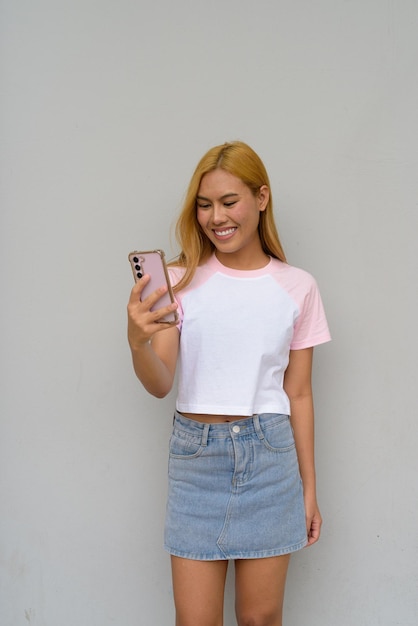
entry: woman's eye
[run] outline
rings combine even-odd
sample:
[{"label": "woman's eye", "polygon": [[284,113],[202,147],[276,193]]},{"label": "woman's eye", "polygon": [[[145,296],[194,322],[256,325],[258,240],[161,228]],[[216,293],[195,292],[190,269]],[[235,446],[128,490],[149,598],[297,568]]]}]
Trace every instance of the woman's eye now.
[{"label": "woman's eye", "polygon": [[210,207],[210,204],[203,204],[199,203],[198,202],[197,207],[201,209],[206,209]]},{"label": "woman's eye", "polygon": [[232,207],[236,202],[237,201],[233,201],[231,202],[226,202],[223,204],[227,207]]}]

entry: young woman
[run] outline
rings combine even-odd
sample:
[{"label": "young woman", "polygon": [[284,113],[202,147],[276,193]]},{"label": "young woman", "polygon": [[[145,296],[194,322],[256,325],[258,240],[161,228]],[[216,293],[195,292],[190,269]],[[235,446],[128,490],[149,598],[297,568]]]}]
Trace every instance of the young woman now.
[{"label": "young woman", "polygon": [[[179,361],[178,393],[170,451],[165,547],[171,555],[177,626],[222,626],[225,579],[229,560],[235,561],[236,613],[238,626],[281,626],[286,574],[291,553],[319,540],[321,519],[316,497],[314,455],[314,417],[311,380],[313,347],[330,339],[319,293],[314,279],[306,272],[288,265],[275,227],[269,180],[260,157],[245,143],[235,142],[214,147],[201,159],[192,178],[176,230],[182,252],[169,271],[176,295],[176,304],[150,312],[165,290],[163,286],[141,302],[141,291],[150,278],[145,275],[133,288],[128,306],[128,334],[135,372],[146,389],[156,397],[164,397],[172,387],[176,366]],[[177,328],[158,321],[176,307],[181,321]]]}]

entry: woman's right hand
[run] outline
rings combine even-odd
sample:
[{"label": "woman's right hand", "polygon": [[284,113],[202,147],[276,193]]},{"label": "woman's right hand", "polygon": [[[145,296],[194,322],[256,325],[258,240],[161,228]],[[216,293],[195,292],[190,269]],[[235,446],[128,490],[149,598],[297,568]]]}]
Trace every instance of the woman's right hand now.
[{"label": "woman's right hand", "polygon": [[173,312],[177,307],[176,303],[151,311],[151,309],[167,291],[167,286],[163,286],[151,293],[148,297],[141,301],[140,297],[143,289],[150,279],[150,275],[144,275],[133,287],[128,304],[128,339],[131,349],[135,350],[148,343],[155,333],[172,327],[173,324],[159,321],[166,315]]}]

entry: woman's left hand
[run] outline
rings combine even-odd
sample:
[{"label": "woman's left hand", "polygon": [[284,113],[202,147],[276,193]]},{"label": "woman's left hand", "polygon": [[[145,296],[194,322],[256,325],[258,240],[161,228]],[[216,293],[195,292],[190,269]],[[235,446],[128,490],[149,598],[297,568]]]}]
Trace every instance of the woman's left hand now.
[{"label": "woman's left hand", "polygon": [[305,499],[306,522],[308,542],[307,546],[312,545],[317,542],[320,536],[321,529],[322,523],[322,518],[316,500]]}]

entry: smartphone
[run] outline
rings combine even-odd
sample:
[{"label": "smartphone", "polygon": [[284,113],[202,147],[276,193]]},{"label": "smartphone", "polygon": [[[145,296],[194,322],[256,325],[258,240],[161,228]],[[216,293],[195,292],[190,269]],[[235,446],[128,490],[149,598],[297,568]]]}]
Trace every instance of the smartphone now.
[{"label": "smartphone", "polygon": [[[172,289],[170,282],[164,254],[163,250],[153,250],[151,251],[136,251],[129,253],[128,258],[132,269],[135,282],[137,282],[143,275],[147,274],[150,276],[150,280],[144,288],[141,294],[141,300],[143,300],[154,291],[163,285],[167,285],[168,290],[151,308],[152,311],[169,305],[175,301]],[[179,321],[177,311],[173,311],[159,320],[161,322],[175,324]]]}]

